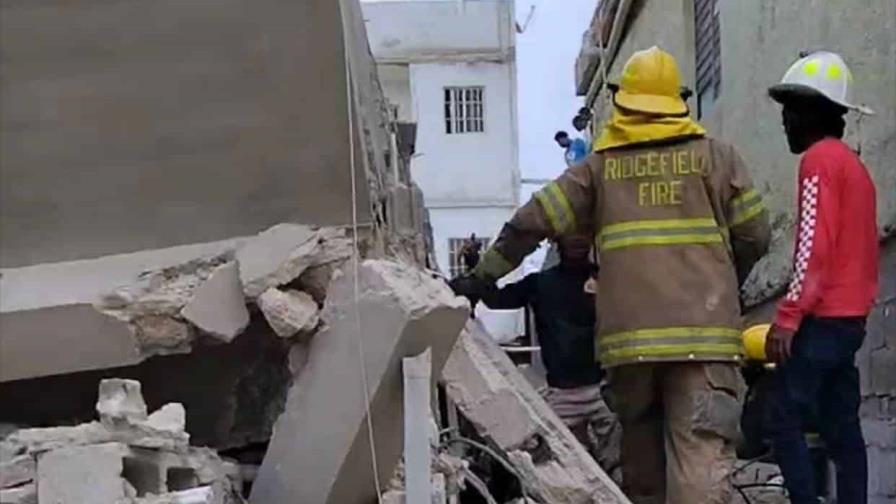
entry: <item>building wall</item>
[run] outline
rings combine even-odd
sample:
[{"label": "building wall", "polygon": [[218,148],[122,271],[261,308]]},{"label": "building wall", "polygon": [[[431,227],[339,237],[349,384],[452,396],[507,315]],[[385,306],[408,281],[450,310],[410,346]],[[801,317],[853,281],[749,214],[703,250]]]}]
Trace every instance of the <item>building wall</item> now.
[{"label": "building wall", "polygon": [[379,79],[383,89],[383,93],[391,105],[397,106],[398,110],[398,120],[404,122],[414,122],[416,115],[411,94],[410,77],[410,71],[408,65],[404,64],[382,64],[377,67]]},{"label": "building wall", "polygon": [[[839,52],[845,59],[855,77],[853,84],[855,100],[877,110],[877,115],[861,118],[862,125],[857,124],[858,114],[848,114],[847,142],[858,148],[875,181],[878,192],[878,218],[882,235],[896,231],[896,172],[892,168],[892,161],[896,156],[896,52],[896,3],[891,0],[868,0],[859,8],[835,7],[809,9],[810,2],[741,2],[722,0],[720,4],[722,51],[722,91],[716,106],[705,122],[713,134],[735,143],[753,169],[757,185],[765,195],[780,234],[773,247],[773,254],[759,267],[762,283],[753,286],[753,292],[758,296],[783,284],[792,246],[792,236],[795,168],[798,158],[789,153],[781,125],[780,107],[766,96],[766,88],[778,81],[802,49],[824,48]],[[856,36],[856,26],[863,27],[861,36]]]},{"label": "building wall", "polygon": [[[864,118],[859,126],[856,114],[849,114],[846,141],[860,150],[877,186],[879,224],[882,236],[890,236],[882,242],[881,273],[882,288],[874,311],[869,319],[866,342],[856,358],[862,378],[863,402],[861,412],[869,453],[871,503],[892,502],[896,495],[896,356],[896,174],[892,167],[896,154],[896,30],[896,4],[891,0],[869,0],[856,7],[846,2],[821,3],[809,0],[791,2],[719,0],[721,30],[722,92],[707,117],[702,119],[710,134],[733,143],[743,155],[770,210],[774,227],[773,251],[757,266],[746,293],[751,304],[773,299],[789,277],[794,219],[795,170],[798,158],[789,153],[781,125],[780,107],[767,96],[767,87],[777,82],[802,49],[826,49],[840,52],[853,71],[856,101],[874,108],[878,115]],[[658,44],[678,58],[686,85],[694,86],[693,0],[636,0],[636,16],[627,30],[619,52],[609,71],[611,81],[616,81],[627,58],[635,50]],[[750,316],[767,322],[775,306],[768,301]],[[606,116],[608,101],[604,92],[595,103],[598,124]]]},{"label": "building wall", "polygon": [[[142,3],[94,0],[72,4],[56,2],[3,2],[0,13],[3,77],[0,113],[0,227],[3,233],[0,248],[3,267],[86,258],[253,234],[277,222],[290,221],[324,225],[347,224],[351,217],[347,111],[340,3],[329,0],[290,2],[224,0],[214,4],[170,1]],[[359,208],[369,208],[367,194],[362,192]]]},{"label": "building wall", "polygon": [[[410,66],[411,87],[417,125],[417,155],[412,162],[412,175],[423,191],[427,208],[478,206],[512,206],[516,204],[516,189],[519,179],[516,161],[516,127],[514,94],[515,76],[510,63],[465,62],[461,63],[415,63]],[[447,134],[445,126],[444,86],[484,86],[485,129],[483,133]]]},{"label": "building wall", "polygon": [[368,23],[370,44],[378,61],[438,60],[472,54],[489,55],[506,53],[512,49],[514,34],[513,3],[509,0],[484,0],[460,2],[455,0],[425,1],[408,1],[365,2],[363,6],[365,17]]}]

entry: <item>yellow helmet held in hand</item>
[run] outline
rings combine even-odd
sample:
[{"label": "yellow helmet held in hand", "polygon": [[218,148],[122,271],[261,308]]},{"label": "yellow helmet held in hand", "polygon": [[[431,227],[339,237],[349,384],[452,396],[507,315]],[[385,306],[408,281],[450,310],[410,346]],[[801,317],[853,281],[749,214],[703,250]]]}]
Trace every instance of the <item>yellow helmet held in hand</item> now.
[{"label": "yellow helmet held in hand", "polygon": [[672,55],[655,46],[634,53],[624,66],[619,88],[614,98],[616,105],[628,110],[663,115],[685,115],[689,112],[687,105],[681,96],[681,79],[677,62]]},{"label": "yellow helmet held in hand", "polygon": [[767,358],[765,350],[766,340],[771,328],[771,324],[760,324],[748,328],[742,334],[742,339],[747,358],[756,361],[765,361]]}]

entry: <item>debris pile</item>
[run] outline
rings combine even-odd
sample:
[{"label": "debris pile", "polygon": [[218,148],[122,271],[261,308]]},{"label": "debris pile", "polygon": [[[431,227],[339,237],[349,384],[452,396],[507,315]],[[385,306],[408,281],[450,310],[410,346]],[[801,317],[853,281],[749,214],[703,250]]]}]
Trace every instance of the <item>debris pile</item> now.
[{"label": "debris pile", "polygon": [[105,379],[100,384],[96,409],[100,420],[77,426],[21,429],[10,433],[0,443],[0,503],[21,504],[42,502],[61,504],[232,504],[243,502],[240,496],[242,484],[238,465],[221,459],[213,450],[189,446],[189,436],[185,431],[185,411],[182,405],[172,402],[149,415],[137,380]]},{"label": "debris pile", "polygon": [[103,297],[96,307],[101,312],[127,324],[144,356],[190,352],[195,342],[204,340],[230,343],[249,326],[251,316],[246,304],[258,307],[277,335],[286,338],[313,332],[317,323],[317,303],[322,303],[330,277],[351,255],[352,243],[343,230],[335,228],[315,228],[294,224],[280,224],[242,242],[236,247],[208,257],[196,258],[174,266],[141,274],[134,284],[121,287]]},{"label": "debris pile", "polygon": [[480,436],[499,450],[502,457],[509,461],[527,494],[539,501],[554,504],[627,503],[628,499],[575,438],[527,380],[519,373],[510,359],[478,324],[469,324],[462,334],[442,373],[446,392],[465,418],[471,422]]}]

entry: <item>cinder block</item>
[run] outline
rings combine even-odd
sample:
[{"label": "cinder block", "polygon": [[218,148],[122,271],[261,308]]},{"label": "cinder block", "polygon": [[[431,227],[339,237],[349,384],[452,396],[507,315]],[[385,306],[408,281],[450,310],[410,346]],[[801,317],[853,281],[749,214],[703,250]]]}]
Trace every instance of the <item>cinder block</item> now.
[{"label": "cinder block", "polygon": [[107,443],[97,445],[61,448],[46,453],[40,456],[37,463],[38,477],[38,501],[42,503],[61,504],[115,504],[127,497],[125,481],[122,477],[124,456],[128,449],[122,443]]},{"label": "cinder block", "polygon": [[872,352],[870,358],[870,369],[872,390],[875,395],[883,395],[896,396],[896,347],[877,350]]},{"label": "cinder block", "polygon": [[877,447],[883,449],[896,450],[896,418],[884,419],[875,419],[867,418],[862,420],[862,430],[867,445]]}]

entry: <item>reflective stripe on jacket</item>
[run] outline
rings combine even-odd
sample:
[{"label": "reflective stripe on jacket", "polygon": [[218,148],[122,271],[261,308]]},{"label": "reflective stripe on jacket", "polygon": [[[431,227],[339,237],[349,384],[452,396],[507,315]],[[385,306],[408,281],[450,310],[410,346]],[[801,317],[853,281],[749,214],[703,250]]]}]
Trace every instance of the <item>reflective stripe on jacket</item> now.
[{"label": "reflective stripe on jacket", "polygon": [[712,139],[692,138],[608,150],[593,154],[541,189],[505,226],[474,272],[479,276],[495,280],[512,270],[541,240],[576,231],[593,231],[601,262],[600,295],[597,303],[601,320],[596,350],[604,367],[637,362],[697,360],[702,361],[729,361],[741,358],[739,287],[757,260],[767,251],[771,231],[760,194],[754,189],[743,161],[731,146]]}]

